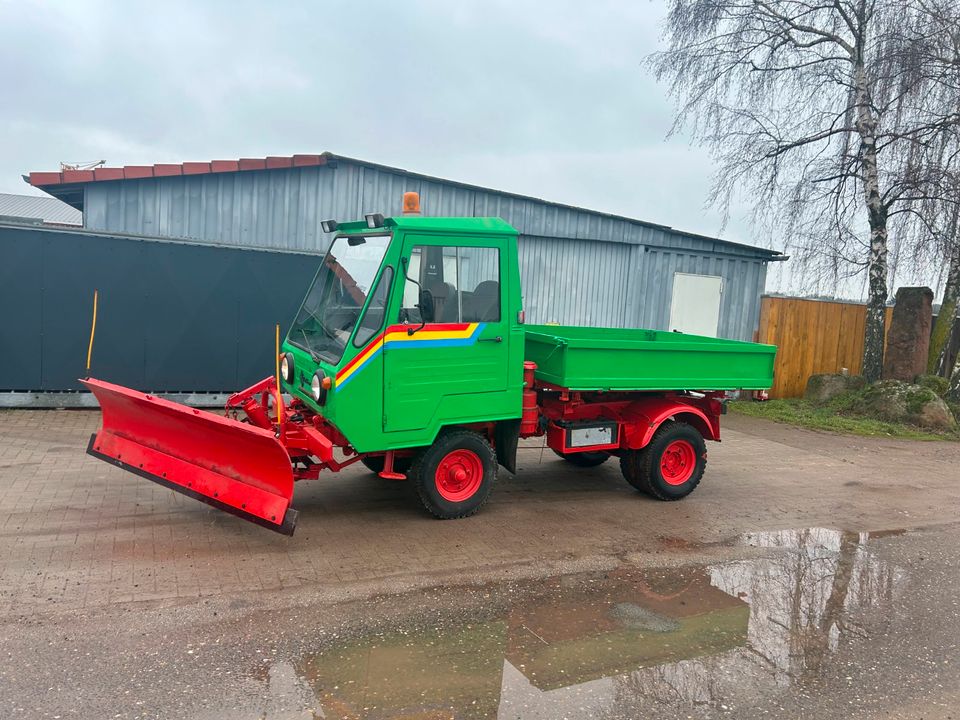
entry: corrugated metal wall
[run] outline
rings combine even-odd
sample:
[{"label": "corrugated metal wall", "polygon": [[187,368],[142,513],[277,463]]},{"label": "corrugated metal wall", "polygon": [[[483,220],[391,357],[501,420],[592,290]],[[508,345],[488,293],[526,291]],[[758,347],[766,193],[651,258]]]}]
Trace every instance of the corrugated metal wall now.
[{"label": "corrugated metal wall", "polygon": [[759,321],[760,299],[765,283],[767,264],[755,259],[670,247],[648,247],[640,249],[644,252],[639,277],[642,290],[638,325],[658,329],[668,329],[675,273],[685,273],[723,277],[718,335],[726,338],[752,340]]},{"label": "corrugated metal wall", "polygon": [[619,243],[559,239],[524,235],[519,239],[519,255],[524,307],[530,324],[558,323],[572,325],[626,327],[633,325],[634,305],[630,302],[631,266],[637,247]]},{"label": "corrugated metal wall", "polygon": [[322,252],[328,240],[318,226],[322,219],[354,220],[366,212],[400,213],[403,191],[419,191],[423,213],[433,216],[497,216],[521,230],[520,257],[528,321],[665,329],[668,324],[674,271],[723,276],[724,286],[720,323],[720,336],[752,340],[759,314],[759,298],[764,286],[766,253],[649,224],[420,176],[392,169],[339,159],[333,165],[91,183],[85,186],[85,226],[96,231],[189,238],[238,246]]}]

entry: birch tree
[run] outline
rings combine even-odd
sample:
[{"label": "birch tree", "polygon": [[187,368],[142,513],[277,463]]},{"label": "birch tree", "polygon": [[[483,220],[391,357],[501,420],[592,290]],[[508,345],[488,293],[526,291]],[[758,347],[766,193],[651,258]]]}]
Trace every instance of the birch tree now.
[{"label": "birch tree", "polygon": [[[949,359],[949,343],[953,333],[960,330],[960,318],[957,313],[960,296],[960,206],[954,205],[945,209],[935,217],[945,220],[945,227],[940,231],[935,230],[931,244],[939,250],[931,259],[931,263],[938,263],[943,270],[943,292],[938,315],[932,333],[929,350],[927,373],[949,377],[951,369],[948,365]],[[959,187],[957,197],[960,197]]]},{"label": "birch tree", "polygon": [[943,189],[955,158],[944,150],[943,134],[956,131],[960,120],[957,29],[960,25],[960,0],[671,0],[666,29],[668,48],[651,59],[657,78],[667,82],[679,106],[675,130],[685,130],[710,148],[718,165],[711,202],[727,209],[738,192],[752,200],[758,226],[768,228],[810,271],[834,275],[866,273],[867,295],[863,372],[869,381],[879,380],[883,363],[885,307],[888,295],[889,227],[925,222],[916,208],[930,197],[945,201]]}]

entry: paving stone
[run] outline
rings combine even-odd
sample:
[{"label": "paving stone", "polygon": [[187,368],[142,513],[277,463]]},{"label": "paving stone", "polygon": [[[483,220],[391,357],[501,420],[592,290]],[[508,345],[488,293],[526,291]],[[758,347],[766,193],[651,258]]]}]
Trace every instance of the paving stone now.
[{"label": "paving stone", "polygon": [[847,529],[887,529],[908,515],[942,523],[955,519],[960,508],[960,445],[844,437],[804,431],[734,416],[725,417],[724,442],[710,445],[707,475],[696,493],[681,503],[658,503],[633,491],[621,478],[616,460],[588,470],[571,467],[532,442],[520,448],[518,477],[503,471],[489,503],[472,519],[443,522],[427,516],[409,484],[383,481],[359,466],[298,486],[294,501],[301,514],[296,536],[287,539],[84,455],[85,444],[100,422],[96,411],[2,411],[0,425],[0,615],[40,613],[55,607],[98,607],[140,601],[193,601],[200,598],[442,573],[450,577],[496,567],[547,563],[592,555],[659,551],[658,538],[679,536],[691,541],[712,541],[737,534],[744,526],[778,528],[828,523]]}]

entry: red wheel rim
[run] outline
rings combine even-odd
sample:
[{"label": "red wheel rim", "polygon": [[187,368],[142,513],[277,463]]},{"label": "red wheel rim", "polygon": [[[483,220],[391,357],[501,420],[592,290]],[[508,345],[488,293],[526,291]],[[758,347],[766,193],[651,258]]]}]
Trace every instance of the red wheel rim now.
[{"label": "red wheel rim", "polygon": [[444,499],[451,502],[462,502],[473,496],[479,488],[484,474],[482,461],[476,453],[465,449],[458,449],[450,452],[440,461],[436,469],[435,478],[437,490]]},{"label": "red wheel rim", "polygon": [[669,444],[662,453],[660,461],[660,472],[663,479],[668,485],[681,485],[689,480],[692,476],[696,467],[696,453],[691,443],[685,440],[676,440]]}]

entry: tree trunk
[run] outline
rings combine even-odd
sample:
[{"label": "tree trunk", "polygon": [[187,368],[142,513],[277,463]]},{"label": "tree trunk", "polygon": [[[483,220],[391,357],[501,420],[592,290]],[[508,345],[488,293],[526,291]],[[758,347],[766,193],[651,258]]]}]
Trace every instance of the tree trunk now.
[{"label": "tree trunk", "polygon": [[950,385],[945,397],[950,403],[960,403],[960,354],[959,352],[950,377]]},{"label": "tree trunk", "polygon": [[[960,293],[960,240],[956,240],[950,258],[948,274],[941,305],[931,338],[928,360],[928,373],[949,377],[948,357],[949,343],[955,322],[958,300]],[[952,226],[956,229],[957,214],[955,210]]]},{"label": "tree trunk", "polygon": [[887,290],[887,234],[884,220],[882,225],[871,227],[871,239],[868,271],[869,275],[869,290],[864,337],[864,350],[862,368],[862,374],[870,384],[880,380],[883,368]]},{"label": "tree trunk", "polygon": [[[850,587],[850,583],[855,569],[860,535],[856,533],[847,531],[841,534],[836,566],[832,575],[829,595],[823,608],[823,613],[817,622],[807,625],[808,634],[806,645],[802,654],[804,664],[802,678],[809,681],[818,678],[822,673],[824,663],[830,651],[831,635],[835,626],[840,631]],[[803,628],[805,619],[802,615],[796,618],[793,628]],[[818,563],[810,562],[812,569]]]},{"label": "tree trunk", "polygon": [[877,382],[882,376],[885,332],[885,315],[887,295],[887,222],[888,208],[883,201],[880,190],[876,139],[877,121],[872,111],[866,74],[862,64],[862,60],[858,60],[855,71],[857,111],[856,128],[861,140],[861,165],[864,187],[864,195],[870,230],[870,245],[868,263],[869,290],[865,328],[862,374],[869,383]]}]

